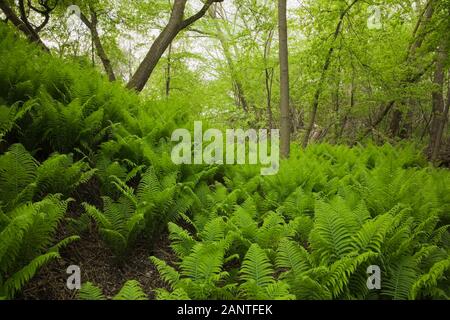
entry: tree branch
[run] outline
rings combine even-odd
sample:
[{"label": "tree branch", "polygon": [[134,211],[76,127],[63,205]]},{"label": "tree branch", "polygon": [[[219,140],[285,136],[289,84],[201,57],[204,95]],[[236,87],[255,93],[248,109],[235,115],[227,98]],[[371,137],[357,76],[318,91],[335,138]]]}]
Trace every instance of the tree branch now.
[{"label": "tree branch", "polygon": [[46,51],[50,51],[47,47],[42,41],[39,36],[34,29],[27,26],[25,22],[20,19],[14,12],[5,0],[0,0],[0,8],[6,16],[8,20],[12,22],[14,26],[18,29],[24,34],[25,34],[30,41],[37,44]]},{"label": "tree branch", "polygon": [[225,0],[207,0],[204,4],[203,6],[197,13],[190,17],[182,21],[180,25],[180,30],[187,28],[189,26],[194,23],[205,15],[211,5],[216,2],[222,2]]}]

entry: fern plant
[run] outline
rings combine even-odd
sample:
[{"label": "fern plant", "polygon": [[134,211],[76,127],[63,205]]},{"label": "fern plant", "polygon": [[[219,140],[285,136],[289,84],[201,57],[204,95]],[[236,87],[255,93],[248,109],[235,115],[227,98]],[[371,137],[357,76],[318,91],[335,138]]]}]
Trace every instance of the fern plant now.
[{"label": "fern plant", "polygon": [[92,169],[85,163],[80,161],[74,163],[71,155],[64,155],[54,154],[41,164],[20,144],[15,144],[10,147],[6,153],[0,156],[0,188],[2,192],[0,195],[0,205],[4,206],[5,210],[11,210],[17,205],[28,201],[41,199],[48,194],[57,193],[68,196],[80,185],[88,181],[96,171]]},{"label": "fern plant", "polygon": [[62,201],[59,196],[49,196],[40,202],[18,206],[13,210],[2,215],[3,217],[0,232],[0,295],[9,299],[14,297],[21,289],[35,274],[42,266],[59,257],[59,250],[79,238],[76,236],[69,237],[52,246],[53,237],[57,227],[64,215],[69,201]]},{"label": "fern plant", "polygon": [[104,240],[114,252],[117,258],[122,259],[134,243],[137,237],[144,227],[144,218],[143,214],[136,212],[132,202],[128,199],[122,196],[118,201],[114,201],[108,197],[103,197],[104,209],[103,212],[88,203],[83,203],[84,208],[87,215],[94,219]]},{"label": "fern plant", "polygon": [[[148,298],[138,281],[134,280],[128,280],[123,286],[120,290],[111,300],[147,300]],[[107,297],[103,293],[101,289],[90,282],[86,282],[88,283],[83,284],[78,293],[78,299],[83,300],[107,300]]]}]

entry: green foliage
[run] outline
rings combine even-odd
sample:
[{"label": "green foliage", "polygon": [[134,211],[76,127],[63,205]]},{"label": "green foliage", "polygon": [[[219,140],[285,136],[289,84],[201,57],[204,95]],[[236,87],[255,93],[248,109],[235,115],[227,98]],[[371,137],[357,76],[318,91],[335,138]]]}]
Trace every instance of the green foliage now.
[{"label": "green foliage", "polygon": [[13,144],[7,152],[0,156],[0,185],[2,192],[0,196],[0,205],[2,205],[8,210],[12,209],[18,204],[36,199],[42,199],[45,195],[58,193],[68,196],[80,185],[87,182],[91,178],[95,172],[85,163],[81,161],[74,163],[71,155],[65,155],[53,154],[41,164],[36,160],[32,156],[21,144]]},{"label": "green foliage", "polygon": [[64,216],[69,201],[61,201],[58,196],[50,196],[39,202],[21,205],[4,215],[4,219],[0,227],[0,295],[9,298],[13,298],[18,291],[27,283],[42,266],[59,257],[59,250],[79,238],[75,236],[70,237],[63,240],[52,247],[53,238],[58,224]]},{"label": "green foliage", "polygon": [[[139,283],[135,280],[128,280],[123,286],[120,290],[112,299],[115,300],[147,300],[147,295],[143,291]],[[83,300],[105,300],[107,299],[100,288],[99,288],[90,282],[86,282],[88,283],[84,283],[78,293],[78,299]]]},{"label": "green foliage", "polygon": [[[282,161],[277,176],[261,176],[257,166],[177,166],[170,160],[170,135],[174,129],[187,126],[195,113],[177,99],[151,103],[120,87],[120,83],[109,83],[90,68],[76,64],[68,64],[29,45],[0,25],[0,59],[7,62],[0,65],[0,298],[14,298],[43,265],[59,257],[59,250],[78,238],[74,236],[55,242],[55,230],[62,221],[70,200],[60,200],[72,196],[80,200],[73,205],[76,210],[81,204],[85,211],[78,222],[93,221],[104,242],[111,248],[117,259],[123,262],[138,240],[152,245],[167,230],[176,261],[165,261],[153,256],[149,258],[169,287],[156,289],[157,299],[448,299],[450,260],[450,176],[448,170],[430,167],[413,144],[400,146],[334,146],[324,143],[311,145],[304,151],[293,145],[290,158]],[[113,299],[143,299],[148,298],[136,281],[128,281]],[[366,285],[369,265],[378,265],[382,271],[381,290],[369,290]],[[87,282],[79,292],[79,299],[107,299],[102,290]],[[308,55],[324,44],[308,43],[307,49],[295,56]],[[92,198],[80,195],[87,182],[93,182]],[[335,20],[336,10],[320,13]],[[241,36],[253,44],[252,31]],[[304,78],[314,85],[315,71]],[[249,80],[248,87],[257,88],[259,84]],[[307,87],[305,98],[309,97],[313,88]],[[271,24],[260,27],[267,33]],[[317,68],[317,62],[311,62],[313,70]],[[396,65],[395,56],[390,63]],[[321,32],[331,27],[327,24]]]},{"label": "green foliage", "polygon": [[[193,191],[204,209],[193,212],[193,217],[185,219],[195,234],[173,223],[169,224],[172,248],[181,261],[173,267],[160,260],[152,258],[162,276],[172,288],[171,292],[160,289],[158,299],[170,299],[180,294],[193,299],[239,297],[245,299],[366,299],[371,298],[390,299],[447,298],[449,248],[445,241],[448,236],[448,227],[440,220],[446,215],[447,197],[439,197],[443,180],[448,180],[448,172],[440,169],[440,175],[429,175],[430,168],[409,164],[413,153],[407,148],[401,151],[390,146],[351,149],[326,145],[316,145],[286,161],[277,176],[262,177],[245,166],[226,171],[224,180],[228,188],[219,183],[209,186],[200,183]],[[381,269],[381,290],[369,290],[366,285],[369,274],[365,271],[369,265],[378,265]],[[211,269],[202,268],[202,261],[208,261]],[[197,291],[196,286],[202,286],[201,296]],[[205,272],[204,278],[193,271]]]}]

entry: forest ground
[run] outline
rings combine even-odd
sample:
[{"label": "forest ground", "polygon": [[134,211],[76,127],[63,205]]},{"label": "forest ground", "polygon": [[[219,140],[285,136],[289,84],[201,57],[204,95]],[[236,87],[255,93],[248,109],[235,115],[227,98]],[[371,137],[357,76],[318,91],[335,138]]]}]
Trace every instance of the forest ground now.
[{"label": "forest ground", "polygon": [[[139,241],[122,264],[118,264],[111,250],[100,237],[98,230],[93,227],[84,233],[80,240],[69,245],[60,252],[61,258],[51,262],[40,269],[36,275],[25,287],[18,299],[31,300],[67,300],[76,299],[78,290],[69,290],[66,285],[68,274],[64,273],[68,265],[80,265],[82,282],[89,281],[101,287],[106,297],[111,298],[119,291],[127,280],[132,279],[139,281],[143,290],[150,299],[154,299],[154,288],[167,288],[167,284],[162,280],[154,264],[150,263],[148,245]],[[94,179],[79,187],[74,193],[75,202],[72,202],[66,217],[79,218],[83,210],[79,205],[85,201],[91,203],[102,204],[98,182]],[[156,240],[150,254],[164,260],[170,264],[176,260],[176,256],[171,250],[167,232],[165,232]],[[55,239],[59,241],[71,235],[63,221],[55,235]]]}]

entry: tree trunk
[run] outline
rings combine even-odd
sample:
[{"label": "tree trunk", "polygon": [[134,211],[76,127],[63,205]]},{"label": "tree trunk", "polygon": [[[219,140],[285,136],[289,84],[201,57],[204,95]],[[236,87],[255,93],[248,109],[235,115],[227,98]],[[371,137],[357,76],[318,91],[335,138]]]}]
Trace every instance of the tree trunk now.
[{"label": "tree trunk", "polygon": [[393,113],[391,123],[390,125],[391,137],[398,137],[400,134],[400,127],[403,116],[403,112],[398,108],[396,108]]},{"label": "tree trunk", "polygon": [[350,99],[349,108],[346,112],[343,119],[340,124],[340,130],[336,139],[337,143],[342,136],[343,136],[347,123],[349,116],[353,109],[355,104],[355,94],[356,90],[355,79],[355,70],[353,64],[352,65],[352,78],[350,90]]},{"label": "tree trunk", "polygon": [[142,91],[149,79],[154,69],[165,51],[181,30],[185,29],[205,15],[212,3],[217,2],[221,2],[224,0],[207,0],[199,11],[195,14],[187,19],[183,20],[185,8],[187,0],[175,0],[173,6],[171,14],[168,23],[153,43],[148,52],[127,85],[127,88],[135,90],[139,92]]},{"label": "tree trunk", "polygon": [[448,113],[448,109],[445,105],[443,93],[444,87],[445,69],[445,62],[448,56],[448,48],[447,39],[444,37],[437,51],[437,55],[433,83],[435,87],[432,93],[432,118],[430,128],[430,135],[429,150],[431,158],[431,161],[435,162],[437,158],[441,142],[443,129]]},{"label": "tree trunk", "polygon": [[108,56],[105,51],[98,33],[97,27],[98,23],[97,14],[91,6],[90,8],[91,21],[90,22],[84,14],[80,14],[80,18],[85,25],[90,30],[92,39],[97,53],[101,61],[109,80],[114,82],[116,79],[110,60]]},{"label": "tree trunk", "polygon": [[270,55],[270,51],[273,37],[273,28],[269,32],[268,37],[265,43],[264,52],[265,74],[265,82],[267,110],[268,121],[268,125],[269,129],[273,129],[273,116],[271,103],[272,95],[272,91],[273,79],[274,69],[268,67],[267,62]]},{"label": "tree trunk", "polygon": [[[410,61],[411,64],[413,61],[416,57],[416,53],[417,49],[421,47],[426,35],[428,23],[429,23],[431,19],[434,12],[434,0],[429,0],[426,4],[421,14],[420,15],[413,32],[413,36],[414,40],[410,45],[409,49],[407,53],[406,61]],[[390,126],[391,136],[396,137],[403,135],[403,127],[402,123],[403,119],[403,111],[396,107],[393,113]]]},{"label": "tree trunk", "polygon": [[278,0],[278,17],[279,39],[279,49],[280,71],[280,109],[281,119],[280,124],[281,156],[285,158],[289,157],[290,151],[290,130],[289,107],[289,79],[288,56],[287,31],[287,9],[286,0]]},{"label": "tree trunk", "polygon": [[37,44],[46,51],[50,51],[47,47],[42,41],[38,34],[32,27],[28,27],[26,23],[19,18],[14,12],[8,4],[6,0],[0,0],[0,8],[3,12],[9,21],[11,21],[15,27],[21,31],[30,41]]},{"label": "tree trunk", "polygon": [[167,61],[166,74],[166,78],[165,91],[166,97],[169,97],[170,93],[171,75],[171,62],[172,46],[172,42],[169,46],[168,51]]},{"label": "tree trunk", "polygon": [[342,70],[340,65],[339,64],[337,75],[337,79],[335,84],[335,88],[334,92],[331,93],[331,99],[333,103],[335,115],[334,134],[334,143],[337,143],[338,134],[339,132],[341,123],[339,121],[341,117],[340,116],[341,108],[340,104],[341,104],[340,94],[341,88],[341,76]]},{"label": "tree trunk", "polygon": [[188,0],[175,0],[169,21],[167,25],[153,43],[150,49],[133,76],[127,85],[128,89],[134,89],[137,91],[142,91],[148,80],[156,65],[167,48],[179,32],[184,13],[186,2]]}]

